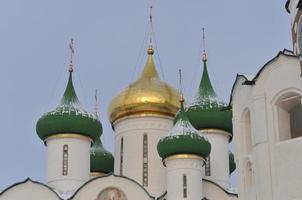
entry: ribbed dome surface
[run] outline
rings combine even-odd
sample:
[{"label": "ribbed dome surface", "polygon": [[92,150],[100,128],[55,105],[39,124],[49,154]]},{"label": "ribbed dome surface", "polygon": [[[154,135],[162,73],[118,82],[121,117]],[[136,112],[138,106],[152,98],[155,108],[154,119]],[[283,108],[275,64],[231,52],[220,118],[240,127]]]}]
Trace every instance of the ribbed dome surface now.
[{"label": "ribbed dome surface", "polygon": [[183,102],[179,111],[177,115],[178,116],[176,122],[170,132],[169,135],[161,139],[160,140],[157,146],[158,154],[164,159],[170,156],[180,154],[191,154],[198,155],[205,158],[210,154],[211,149],[211,145],[207,139],[199,134],[197,130],[191,125],[188,119],[184,110]]},{"label": "ribbed dome surface", "polygon": [[208,129],[220,129],[228,132],[232,134],[232,110],[222,110],[227,105],[218,99],[216,94],[213,88],[208,74],[206,60],[204,60],[204,65],[202,78],[199,86],[197,94],[193,102],[194,103],[189,104],[186,109],[187,115],[191,123],[197,130]]},{"label": "ribbed dome surface", "polygon": [[43,141],[49,137],[56,134],[77,134],[90,137],[94,141],[98,139],[102,131],[102,126],[99,120],[94,114],[90,113],[83,109],[78,99],[73,85],[72,78],[72,72],[70,72],[69,77],[68,83],[66,89],[59,105],[53,110],[44,114],[38,121],[36,126],[36,130],[38,135]]},{"label": "ribbed dome surface", "polygon": [[114,158],[112,154],[104,148],[100,139],[98,139],[91,148],[90,155],[90,172],[95,173],[93,172],[106,173],[104,174],[108,173],[113,172],[114,168]]}]

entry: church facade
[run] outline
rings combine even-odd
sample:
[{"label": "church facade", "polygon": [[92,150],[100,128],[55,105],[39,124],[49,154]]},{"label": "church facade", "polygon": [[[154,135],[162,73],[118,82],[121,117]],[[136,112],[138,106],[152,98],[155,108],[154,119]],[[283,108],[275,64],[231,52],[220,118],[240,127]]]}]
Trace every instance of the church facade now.
[{"label": "church facade", "polygon": [[[286,9],[292,16],[292,29],[294,51],[284,50],[264,65],[255,76],[237,75],[233,86],[228,104],[218,99],[207,70],[207,56],[205,48],[201,55],[202,74],[195,98],[191,101],[184,98],[180,86],[178,91],[160,79],[153,57],[155,53],[151,36],[146,55],[146,63],[139,77],[113,98],[108,108],[109,119],[115,134],[114,156],[104,148],[100,139],[102,132],[102,126],[98,112],[88,112],[81,104],[73,84],[73,46],[71,42],[71,58],[68,70],[68,82],[62,98],[56,108],[42,115],[36,125],[37,134],[47,149],[47,165],[46,184],[28,179],[14,184],[0,192],[0,200],[38,199],[63,200],[186,200],[302,200],[302,173],[299,172],[302,165],[302,159],[299,155],[302,149],[302,110],[301,106],[302,90],[300,45],[302,48],[302,3],[298,0],[287,0]],[[238,189],[231,188],[230,176],[236,169],[238,176]],[[236,150],[233,155],[228,146],[231,141],[235,142]]]}]

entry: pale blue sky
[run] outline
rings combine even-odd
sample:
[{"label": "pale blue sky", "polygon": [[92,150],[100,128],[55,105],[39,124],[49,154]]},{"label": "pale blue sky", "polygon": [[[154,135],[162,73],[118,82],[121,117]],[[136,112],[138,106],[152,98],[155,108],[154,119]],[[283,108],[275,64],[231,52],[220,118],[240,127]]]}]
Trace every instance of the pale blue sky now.
[{"label": "pale blue sky", "polygon": [[99,89],[101,103],[100,109],[104,132],[103,140],[107,149],[113,151],[113,132],[108,121],[107,108],[111,99],[123,88],[136,78],[144,65],[146,44],[145,37],[150,3],[154,8],[154,26],[158,51],[160,59],[156,58],[158,69],[165,81],[176,87],[178,68],[183,68],[184,88],[188,100],[192,99],[201,76],[202,67],[200,59],[202,27],[206,27],[209,72],[216,91],[223,100],[228,101],[231,88],[237,73],[254,74],[271,58],[284,48],[291,49],[290,18],[284,8],[285,0],[231,0],[227,1],[199,0],[98,0],[0,0],[0,117],[0,190],[27,177],[44,182],[46,171],[46,148],[36,134],[35,127],[37,120],[43,113],[52,108],[59,102],[65,88],[67,79],[67,67],[69,55],[68,44],[71,37],[75,38],[75,85],[78,96],[84,107],[92,111],[94,90]]}]

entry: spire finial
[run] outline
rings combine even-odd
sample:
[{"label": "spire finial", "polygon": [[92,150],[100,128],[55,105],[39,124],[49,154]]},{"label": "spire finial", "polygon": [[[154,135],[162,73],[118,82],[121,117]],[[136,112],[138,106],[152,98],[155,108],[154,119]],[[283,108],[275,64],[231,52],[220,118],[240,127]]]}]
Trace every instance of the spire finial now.
[{"label": "spire finial", "polygon": [[207,61],[206,49],[205,44],[205,28],[201,29],[203,30],[203,48],[202,61],[205,62]]},{"label": "spire finial", "polygon": [[149,37],[149,46],[147,51],[148,55],[153,55],[154,53],[154,51],[152,43],[153,26],[153,18],[152,11],[153,7],[151,4],[150,8],[149,19],[149,35],[148,33]]},{"label": "spire finial", "polygon": [[95,114],[98,119],[99,117],[99,106],[98,108],[99,104],[98,95],[98,91],[96,88],[95,93],[95,97],[94,95],[95,99]]},{"label": "spire finial", "polygon": [[182,80],[182,72],[180,68],[179,71],[179,86],[180,100],[179,98],[180,103],[183,103],[184,101],[183,91]]},{"label": "spire finial", "polygon": [[148,44],[152,46],[152,39],[153,25],[153,18],[152,11],[153,7],[151,4],[150,9],[149,20],[150,26],[149,41],[150,44]]},{"label": "spire finial", "polygon": [[70,60],[69,67],[68,71],[71,72],[73,72],[73,61],[74,49],[74,45],[73,41],[74,41],[72,37],[69,44],[70,52]]}]

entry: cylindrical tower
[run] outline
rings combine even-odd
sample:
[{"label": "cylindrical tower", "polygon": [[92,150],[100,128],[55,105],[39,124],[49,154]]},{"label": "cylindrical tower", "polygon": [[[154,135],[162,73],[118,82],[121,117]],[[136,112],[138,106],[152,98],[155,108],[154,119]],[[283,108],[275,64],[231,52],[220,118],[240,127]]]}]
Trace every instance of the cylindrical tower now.
[{"label": "cylindrical tower", "polygon": [[114,165],[114,159],[112,154],[104,148],[100,138],[93,144],[92,148],[91,146],[90,157],[90,177],[92,178],[104,175],[111,173],[113,173]]},{"label": "cylindrical tower", "polygon": [[157,147],[159,155],[162,157],[164,165],[167,167],[167,200],[179,200],[188,199],[192,200],[203,199],[202,186],[202,167],[206,158],[210,153],[211,149],[211,145],[206,138],[201,136],[195,128],[190,123],[185,113],[183,105],[182,103],[180,110],[176,118],[175,125],[171,130],[169,135],[160,140]]},{"label": "cylindrical tower", "polygon": [[218,99],[216,94],[213,88],[208,74],[207,65],[207,61],[206,52],[204,51],[202,56],[203,66],[203,72],[197,94],[192,104],[187,107],[186,110],[189,119],[191,123],[202,135],[206,135],[211,143],[212,147],[211,154],[206,159],[206,163],[204,169],[204,177],[215,182],[224,188],[230,188],[229,169],[229,142],[232,138],[232,113],[230,109],[228,110],[224,109],[226,106],[226,104]]},{"label": "cylindrical tower", "polygon": [[158,155],[153,153],[156,149],[159,139],[169,131],[173,124],[173,119],[179,107],[178,96],[178,92],[160,79],[153,60],[153,56],[154,50],[150,44],[147,52],[148,56],[144,69],[139,78],[116,96],[112,101],[109,107],[109,117],[115,133],[114,173],[132,178],[146,188],[148,192],[154,195],[160,195],[166,191],[165,176],[165,169],[161,163],[161,159]]},{"label": "cylindrical tower", "polygon": [[58,106],[53,110],[44,114],[37,122],[36,128],[38,135],[43,141],[47,147],[47,176],[46,180],[48,185],[54,189],[60,194],[67,197],[70,195],[85,182],[90,179],[90,149],[92,142],[98,140],[102,132],[102,127],[101,123],[97,117],[83,109],[77,97],[72,80],[72,64],[70,64],[69,73],[69,80],[64,94]]}]

